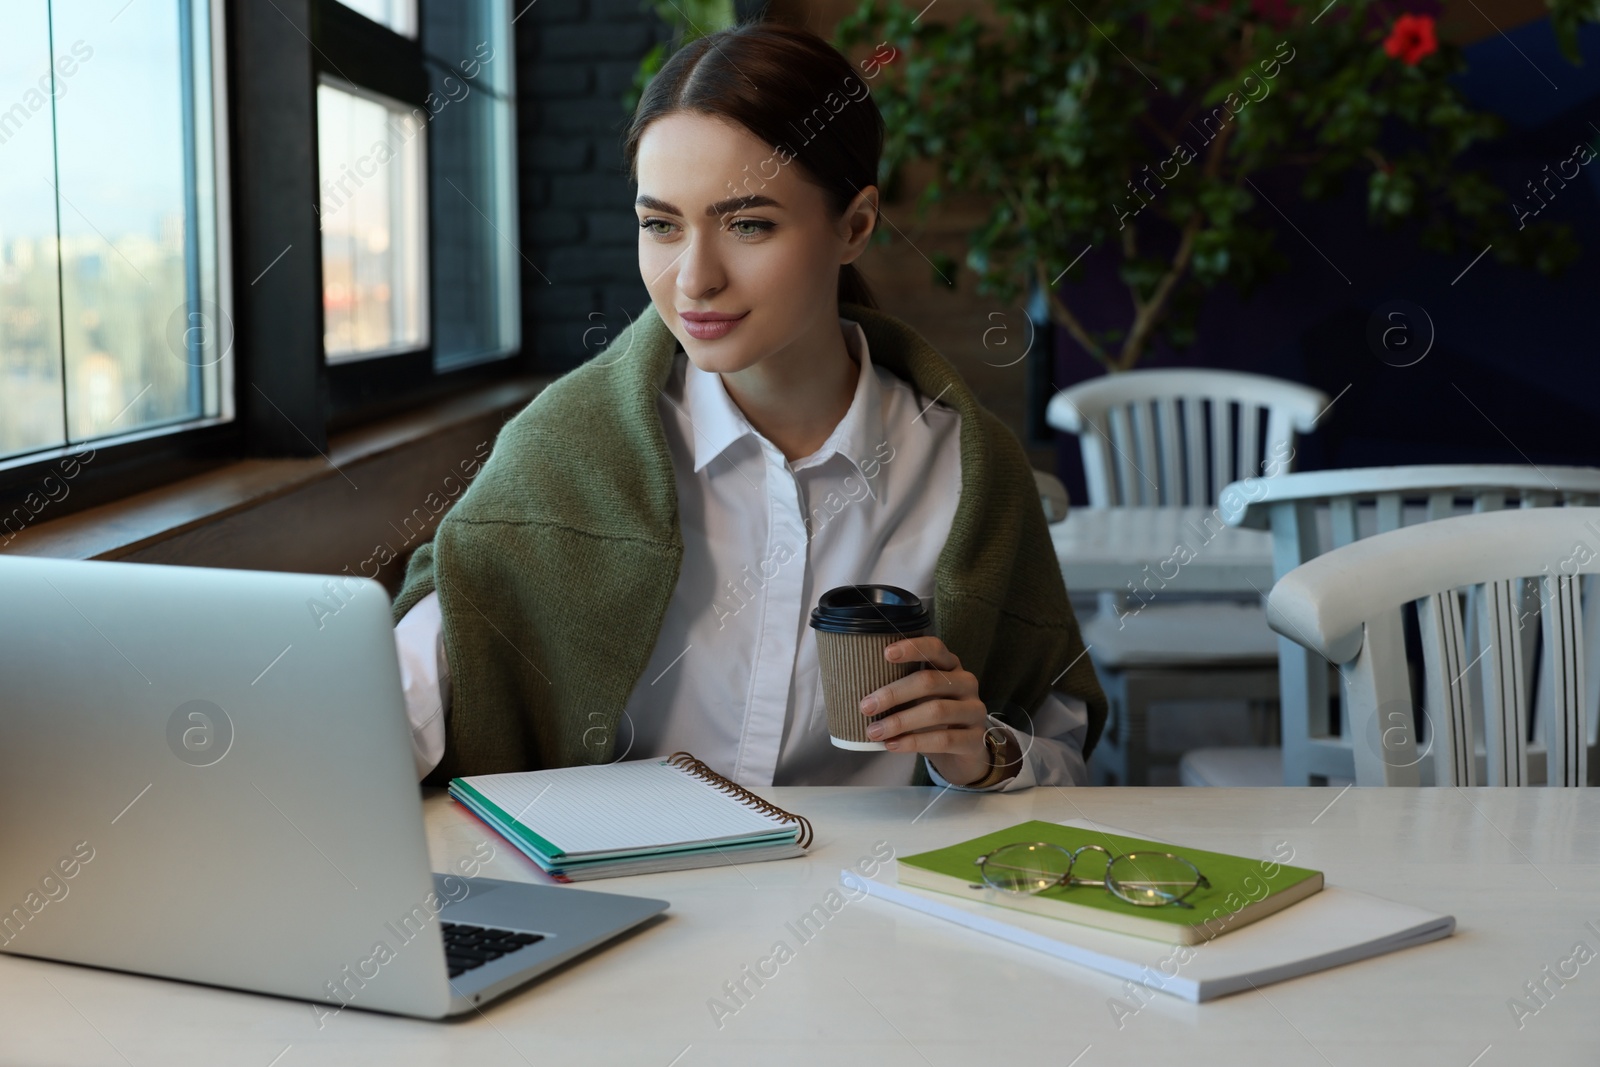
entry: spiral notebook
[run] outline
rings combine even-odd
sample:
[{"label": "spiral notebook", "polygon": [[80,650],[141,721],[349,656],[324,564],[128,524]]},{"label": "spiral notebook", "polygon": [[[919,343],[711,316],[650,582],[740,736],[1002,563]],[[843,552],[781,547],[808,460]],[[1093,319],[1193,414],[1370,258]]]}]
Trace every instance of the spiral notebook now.
[{"label": "spiral notebook", "polygon": [[812,836],[808,820],[782,810],[732,782],[682,751],[669,758],[454,778],[448,793],[558,881],[574,881],[803,856]]}]

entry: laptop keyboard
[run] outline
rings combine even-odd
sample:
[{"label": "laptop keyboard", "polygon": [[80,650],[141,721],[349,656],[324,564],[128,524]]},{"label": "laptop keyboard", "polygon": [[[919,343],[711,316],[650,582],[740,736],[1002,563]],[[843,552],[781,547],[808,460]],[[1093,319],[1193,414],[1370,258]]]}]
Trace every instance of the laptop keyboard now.
[{"label": "laptop keyboard", "polygon": [[470,970],[542,940],[543,935],[459,923],[443,922],[441,926],[450,978],[454,978]]}]

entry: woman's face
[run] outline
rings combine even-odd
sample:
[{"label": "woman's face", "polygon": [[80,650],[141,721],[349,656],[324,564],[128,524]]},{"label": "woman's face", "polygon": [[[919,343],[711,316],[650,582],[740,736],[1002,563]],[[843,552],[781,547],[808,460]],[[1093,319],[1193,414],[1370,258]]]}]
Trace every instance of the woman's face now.
[{"label": "woman's face", "polygon": [[[877,188],[863,189],[841,219],[831,214],[822,190],[799,174],[799,164],[736,124],[697,113],[677,112],[652,121],[640,138],[636,163],[639,184],[636,214],[641,226],[638,249],[641,274],[657,311],[699,369],[733,374],[793,345],[806,346],[824,329],[836,332],[837,269],[863,252],[875,218]],[[696,322],[683,316],[699,312],[738,316],[733,322]]]}]

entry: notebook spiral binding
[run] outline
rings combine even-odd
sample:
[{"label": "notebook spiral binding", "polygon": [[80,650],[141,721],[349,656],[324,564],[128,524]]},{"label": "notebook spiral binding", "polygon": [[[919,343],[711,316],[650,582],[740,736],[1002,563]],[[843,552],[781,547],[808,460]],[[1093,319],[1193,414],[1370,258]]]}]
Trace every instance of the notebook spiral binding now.
[{"label": "notebook spiral binding", "polygon": [[798,824],[801,830],[797,843],[804,850],[811,842],[813,834],[811,824],[803,817],[784,810],[759,797],[723,776],[685,750],[673,754],[667,762],[704,781],[745,804],[765,814]]}]

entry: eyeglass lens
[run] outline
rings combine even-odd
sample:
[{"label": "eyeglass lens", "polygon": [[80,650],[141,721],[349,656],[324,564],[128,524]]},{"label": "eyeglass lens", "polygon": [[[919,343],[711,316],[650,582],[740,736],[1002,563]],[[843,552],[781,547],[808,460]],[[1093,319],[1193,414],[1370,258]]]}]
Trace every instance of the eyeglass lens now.
[{"label": "eyeglass lens", "polygon": [[988,855],[982,867],[984,881],[997,889],[1022,893],[1037,893],[1066,882],[1070,871],[1070,884],[1103,884],[1120,898],[1135,905],[1150,906],[1168,904],[1186,897],[1201,881],[1198,870],[1177,856],[1145,852],[1112,857],[1102,849],[1086,847],[1074,854],[1058,846],[1039,842],[1005,845]]},{"label": "eyeglass lens", "polygon": [[1108,884],[1115,894],[1128,902],[1141,905],[1156,905],[1169,903],[1181,899],[1193,890],[1199,882],[1199,872],[1187,862],[1175,856],[1155,853],[1132,853],[1115,858],[1110,865]]},{"label": "eyeglass lens", "polygon": [[1006,845],[992,852],[983,864],[982,870],[985,881],[994,887],[1014,892],[1036,893],[1058,883],[1073,865],[1072,854],[1057,846],[1039,843]]}]

